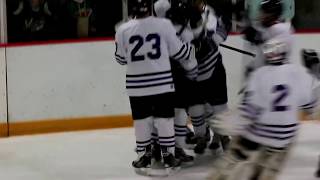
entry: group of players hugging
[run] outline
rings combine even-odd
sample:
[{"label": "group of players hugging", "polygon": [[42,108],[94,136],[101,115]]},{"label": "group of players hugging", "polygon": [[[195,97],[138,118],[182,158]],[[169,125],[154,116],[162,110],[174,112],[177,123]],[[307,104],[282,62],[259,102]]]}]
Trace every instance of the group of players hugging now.
[{"label": "group of players hugging", "polygon": [[[194,157],[187,154],[184,149],[188,146],[192,146],[195,154],[200,155],[208,148],[214,153],[212,170],[207,179],[218,180],[240,179],[240,175],[247,174],[247,179],[271,180],[276,178],[286,159],[289,151],[296,139],[296,135],[299,125],[298,112],[301,108],[312,115],[317,103],[319,84],[316,77],[319,72],[319,60],[315,52],[310,50],[304,51],[306,65],[310,70],[290,62],[290,52],[292,48],[292,28],[290,22],[282,20],[283,4],[281,0],[261,0],[259,23],[254,25],[248,22],[243,31],[244,37],[254,48],[258,49],[257,58],[246,67],[246,85],[242,93],[242,99],[237,110],[229,110],[227,104],[228,100],[227,93],[226,73],[219,50],[221,43],[225,41],[231,28],[232,12],[238,6],[221,3],[214,3],[219,0],[160,0],[154,2],[150,0],[129,0],[133,18],[118,27],[115,38],[116,44],[115,58],[119,64],[127,66],[126,77],[126,87],[130,102],[135,128],[137,160],[133,161],[132,165],[138,174],[153,176],[157,175],[154,170],[156,165],[162,164],[163,175],[170,175],[182,167],[193,163]],[[191,119],[192,130],[187,125]]]}]

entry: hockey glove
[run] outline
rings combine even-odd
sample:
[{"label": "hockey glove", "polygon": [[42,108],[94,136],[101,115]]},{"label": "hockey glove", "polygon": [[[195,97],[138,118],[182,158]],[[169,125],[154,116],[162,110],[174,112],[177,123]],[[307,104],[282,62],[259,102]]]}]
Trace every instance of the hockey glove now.
[{"label": "hockey glove", "polygon": [[264,42],[262,38],[262,34],[254,28],[250,26],[251,27],[246,28],[243,32],[244,35],[246,40],[256,45],[259,45],[263,43]]},{"label": "hockey glove", "polygon": [[320,79],[320,62],[318,54],[315,50],[311,49],[303,49],[302,52],[301,51],[304,66],[309,69],[309,70],[313,75],[319,79]]}]

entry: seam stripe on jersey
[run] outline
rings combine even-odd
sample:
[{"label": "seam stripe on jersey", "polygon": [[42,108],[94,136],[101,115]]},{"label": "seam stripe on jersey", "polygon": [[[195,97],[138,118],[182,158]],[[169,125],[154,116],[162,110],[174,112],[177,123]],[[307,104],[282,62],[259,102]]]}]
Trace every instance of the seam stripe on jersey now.
[{"label": "seam stripe on jersey", "polygon": [[269,133],[280,134],[288,134],[293,133],[297,131],[297,129],[287,130],[285,131],[284,129],[283,131],[279,130],[274,130],[266,129],[262,128],[255,124],[253,125],[250,126],[250,127],[257,130]]},{"label": "seam stripe on jersey", "polygon": [[167,79],[171,79],[173,77],[171,75],[169,76],[162,77],[149,79],[139,80],[126,80],[127,83],[138,83],[147,82],[161,80]]},{"label": "seam stripe on jersey", "polygon": [[285,125],[272,125],[268,124],[256,123],[256,125],[261,126],[275,128],[286,128],[295,127],[299,125],[298,123]]},{"label": "seam stripe on jersey", "polygon": [[123,57],[117,54],[115,54],[116,57],[123,60],[126,58],[124,57]]},{"label": "seam stripe on jersey", "polygon": [[192,47],[190,45],[189,49],[188,54],[186,59],[190,59],[190,58]]},{"label": "seam stripe on jersey", "polygon": [[125,61],[120,60],[116,58],[117,62],[121,65],[124,65],[128,63]]},{"label": "seam stripe on jersey", "polygon": [[[219,60],[218,57],[216,57],[213,59],[208,63],[204,66],[203,67],[199,67],[199,70],[200,72],[208,70],[208,68],[210,69],[213,67],[211,66],[215,66],[216,62]],[[212,67],[210,68],[208,67]]]},{"label": "seam stripe on jersey", "polygon": [[205,70],[203,71],[201,71],[197,74],[202,75],[210,71],[214,71],[215,69],[215,64],[212,65]]},{"label": "seam stripe on jersey", "polygon": [[219,52],[217,51],[211,51],[206,57],[201,59],[200,61],[199,59],[199,68],[203,66],[205,66],[206,62],[206,61],[214,59],[215,58],[210,58],[213,57],[217,56]]},{"label": "seam stripe on jersey", "polygon": [[123,62],[127,62],[123,59],[119,59],[121,58],[116,57],[116,60]]},{"label": "seam stripe on jersey", "polygon": [[314,108],[317,102],[317,100],[315,100],[311,102],[302,106],[300,106],[300,108],[305,109],[310,109]]},{"label": "seam stripe on jersey", "polygon": [[138,74],[132,74],[134,75],[127,74],[126,77],[129,78],[139,77],[150,76],[157,75],[166,74],[170,73],[171,75],[171,70],[166,70],[168,71],[164,71],[152,73]]},{"label": "seam stripe on jersey", "polygon": [[205,63],[205,61],[206,61],[212,57],[213,57],[219,54],[220,52],[219,53],[218,49],[214,49],[216,50],[212,50],[203,58],[199,59],[200,65]]},{"label": "seam stripe on jersey", "polygon": [[210,57],[209,60],[208,60],[204,62],[199,65],[199,70],[201,70],[205,68],[214,62],[216,62],[218,57],[217,55],[214,55]]},{"label": "seam stripe on jersey", "polygon": [[280,137],[268,135],[262,134],[258,132],[254,129],[250,128],[248,128],[250,132],[254,134],[255,135],[262,137],[273,139],[282,140],[282,141],[285,140],[289,139],[295,136],[295,134],[293,135],[288,136],[284,137]]},{"label": "seam stripe on jersey", "polygon": [[186,47],[186,44],[184,44],[178,52],[179,53],[177,53],[170,58],[173,58],[174,59],[182,53],[182,50],[183,52]]},{"label": "seam stripe on jersey", "polygon": [[187,53],[189,49],[189,45],[187,44],[186,43],[186,48],[183,53],[183,54],[174,58],[174,59],[179,60],[186,56]]},{"label": "seam stripe on jersey", "polygon": [[144,88],[158,86],[169,84],[173,84],[173,83],[172,79],[171,81],[159,83],[151,84],[147,85],[143,85],[131,86],[126,86],[127,89],[133,89]]},{"label": "seam stripe on jersey", "polygon": [[183,54],[181,55],[183,56],[176,57],[173,59],[177,60],[186,59],[190,56],[191,48],[187,43],[186,47],[187,47]]}]

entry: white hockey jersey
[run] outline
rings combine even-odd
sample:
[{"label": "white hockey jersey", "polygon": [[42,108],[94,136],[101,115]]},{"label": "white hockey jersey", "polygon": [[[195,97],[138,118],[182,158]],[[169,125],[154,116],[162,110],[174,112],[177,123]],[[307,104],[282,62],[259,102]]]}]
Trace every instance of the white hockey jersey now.
[{"label": "white hockey jersey", "polygon": [[[198,62],[198,74],[197,81],[203,81],[210,78],[212,74],[215,69],[215,64],[223,59],[220,53],[218,45],[222,42],[226,40],[227,36],[227,33],[224,28],[221,20],[216,18],[215,14],[214,9],[209,6],[206,6],[205,10],[202,14],[203,25],[202,25],[195,29],[191,31],[194,35],[194,37],[199,39],[201,46],[200,51],[198,51],[196,55]],[[170,8],[170,4],[168,0],[158,0],[154,5],[154,10],[158,17],[165,17],[166,13]],[[188,35],[191,29],[189,25],[188,25],[183,32],[179,37],[181,37],[183,41],[189,42],[189,38],[184,39],[184,35],[186,32]],[[176,28],[178,33],[180,31]],[[203,37],[198,37],[201,35]]]},{"label": "white hockey jersey", "polygon": [[316,90],[319,86],[319,82],[307,72],[305,68],[299,65],[293,64],[283,64],[285,65],[274,66],[270,65],[259,68],[251,75],[244,95],[242,103],[239,108],[242,117],[254,121],[243,135],[244,137],[261,144],[273,147],[280,148],[284,147],[293,141],[293,139],[297,133],[297,131],[299,124],[299,117],[298,115],[299,109],[311,109],[316,106],[317,100]]},{"label": "white hockey jersey", "polygon": [[144,96],[160,94],[168,92],[174,92],[174,86],[172,77],[170,61],[169,58],[178,60],[185,70],[187,70],[190,76],[197,73],[197,63],[194,54],[194,48],[188,43],[182,43],[176,35],[176,31],[170,21],[162,18],[158,18],[152,16],[141,19],[134,19],[120,26],[116,34],[116,48],[115,57],[118,63],[123,64],[121,65],[127,64],[126,84],[127,91],[129,96]]},{"label": "white hockey jersey", "polygon": [[227,36],[227,33],[223,26],[222,21],[218,19],[215,15],[214,9],[209,6],[206,6],[205,10],[202,14],[203,25],[193,30],[195,38],[200,41],[201,46],[200,50],[196,54],[198,62],[198,74],[197,81],[203,81],[209,79],[212,75],[213,71],[215,70],[215,66],[217,62],[222,61],[222,57],[219,48],[220,43],[226,40]]}]

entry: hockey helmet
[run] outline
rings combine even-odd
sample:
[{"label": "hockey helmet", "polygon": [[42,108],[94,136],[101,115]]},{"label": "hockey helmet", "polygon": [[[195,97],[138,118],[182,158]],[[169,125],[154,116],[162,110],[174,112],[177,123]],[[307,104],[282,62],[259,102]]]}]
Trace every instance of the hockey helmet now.
[{"label": "hockey helmet", "polygon": [[274,38],[265,42],[262,46],[262,50],[266,63],[267,64],[280,65],[288,62],[288,55],[289,55],[291,50],[290,43],[286,42],[284,39],[278,38]]},{"label": "hockey helmet", "polygon": [[167,17],[172,20],[173,23],[180,24],[184,25],[185,24],[189,21],[190,15],[190,11],[191,5],[192,5],[190,0],[171,0],[171,7],[168,13],[167,12]]},{"label": "hockey helmet", "polygon": [[146,16],[144,15],[152,14],[152,0],[131,0],[131,3],[130,3],[132,10],[132,14],[137,17]]},{"label": "hockey helmet", "polygon": [[283,12],[283,4],[282,0],[262,0],[261,5],[260,3],[261,17],[261,21],[262,25],[267,27],[271,26],[275,22],[279,20]]}]

